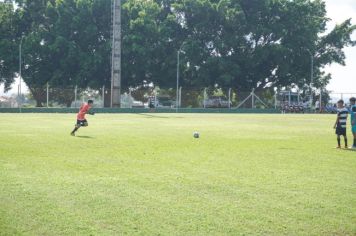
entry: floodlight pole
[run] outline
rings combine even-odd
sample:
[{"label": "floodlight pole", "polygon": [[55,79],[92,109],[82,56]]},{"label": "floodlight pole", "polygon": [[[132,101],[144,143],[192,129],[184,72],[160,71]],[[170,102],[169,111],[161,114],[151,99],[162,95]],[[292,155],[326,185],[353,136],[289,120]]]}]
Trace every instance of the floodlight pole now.
[{"label": "floodlight pole", "polygon": [[112,0],[112,4],[113,9],[112,16],[112,51],[111,72],[111,108],[121,108],[121,0]]}]

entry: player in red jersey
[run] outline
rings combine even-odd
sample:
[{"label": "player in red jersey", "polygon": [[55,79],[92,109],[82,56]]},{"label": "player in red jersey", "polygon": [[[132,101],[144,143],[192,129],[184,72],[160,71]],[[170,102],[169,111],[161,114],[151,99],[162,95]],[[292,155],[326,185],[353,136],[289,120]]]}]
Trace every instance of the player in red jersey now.
[{"label": "player in red jersey", "polygon": [[85,120],[85,115],[87,114],[94,115],[94,112],[90,112],[91,107],[92,109],[93,104],[93,100],[88,100],[88,102],[83,104],[80,108],[80,109],[77,115],[77,124],[76,124],[74,129],[71,133],[72,136],[75,136],[75,132],[81,127],[83,126],[84,127],[88,126],[88,123],[86,119]]}]

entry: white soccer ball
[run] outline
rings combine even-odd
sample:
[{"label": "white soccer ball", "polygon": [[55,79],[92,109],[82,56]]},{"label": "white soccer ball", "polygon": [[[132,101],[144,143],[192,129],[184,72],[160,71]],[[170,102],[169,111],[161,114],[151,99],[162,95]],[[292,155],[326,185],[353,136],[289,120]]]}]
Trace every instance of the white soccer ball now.
[{"label": "white soccer ball", "polygon": [[195,131],[193,135],[194,137],[195,138],[199,138],[199,134],[196,130],[196,133]]}]

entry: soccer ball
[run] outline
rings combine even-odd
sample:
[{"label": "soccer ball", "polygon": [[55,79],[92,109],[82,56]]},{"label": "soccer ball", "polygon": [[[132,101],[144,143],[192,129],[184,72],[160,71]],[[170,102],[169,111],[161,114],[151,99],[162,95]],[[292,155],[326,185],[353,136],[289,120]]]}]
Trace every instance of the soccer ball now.
[{"label": "soccer ball", "polygon": [[199,133],[198,132],[194,132],[193,136],[195,137],[193,138],[199,138]]}]

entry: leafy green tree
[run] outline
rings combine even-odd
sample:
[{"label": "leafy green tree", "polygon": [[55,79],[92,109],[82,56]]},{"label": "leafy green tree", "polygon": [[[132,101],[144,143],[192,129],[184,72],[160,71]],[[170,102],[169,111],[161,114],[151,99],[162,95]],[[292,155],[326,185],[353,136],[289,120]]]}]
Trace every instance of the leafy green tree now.
[{"label": "leafy green tree", "polygon": [[212,0],[181,0],[176,3],[177,16],[182,16],[182,28],[186,29],[188,40],[193,41],[194,47],[186,48],[187,52],[186,56],[188,63],[186,64],[184,77],[187,84],[191,86],[195,83],[206,86],[230,86],[242,90],[261,89],[267,86],[281,87],[296,86],[305,89],[310,82],[310,58],[309,53],[313,54],[315,65],[314,72],[316,86],[326,86],[331,75],[324,75],[321,70],[323,66],[334,62],[343,64],[345,58],[342,49],[346,46],[352,46],[356,43],[349,38],[355,27],[351,25],[349,20],[338,26],[330,33],[325,36],[319,36],[325,34],[327,20],[324,1],[294,0],[296,1],[282,0],[277,1],[271,0],[241,0],[237,1],[223,0],[218,1]]},{"label": "leafy green tree", "polygon": [[[231,87],[240,91],[275,87],[279,88],[296,86],[306,91],[310,83],[310,73],[311,55],[314,61],[314,86],[324,88],[332,77],[328,74],[324,74],[322,69],[325,65],[333,63],[344,64],[345,57],[343,47],[356,45],[350,36],[356,27],[348,20],[337,26],[330,33],[326,33],[326,24],[329,20],[326,16],[325,3],[321,0],[137,0],[122,0],[122,85],[124,89],[133,88],[139,89],[153,83],[163,89],[174,88],[176,83],[177,50],[181,50],[181,86],[193,88],[212,87]],[[37,105],[41,106],[43,102],[43,90],[47,83],[52,87],[73,88],[77,86],[82,89],[88,87],[97,89],[103,86],[110,87],[111,35],[111,0],[16,0],[17,10],[8,1],[0,3],[0,35],[0,65],[1,71],[0,82],[5,83],[8,89],[17,71],[18,46],[23,36],[23,77],[37,101]],[[64,103],[69,104],[71,96],[59,95],[68,98]]]},{"label": "leafy green tree", "polygon": [[16,75],[16,71],[18,71],[18,53],[18,45],[16,41],[19,20],[15,12],[14,6],[11,1],[4,1],[0,3],[0,84],[5,84],[5,90],[10,89]]},{"label": "leafy green tree", "polygon": [[[19,8],[22,14],[22,20],[27,22],[24,26],[24,58],[26,66],[23,73],[24,82],[25,81],[37,102],[37,106],[42,106],[43,101],[43,90],[48,82],[51,87],[60,88],[64,91],[72,91],[67,88],[73,88],[76,86],[83,88],[89,87],[98,88],[107,83],[110,75],[109,71],[110,67],[110,31],[109,27],[110,15],[105,13],[110,11],[110,1],[105,1],[64,0],[60,1],[23,1],[19,2]],[[73,99],[71,92],[65,96],[61,93],[53,93],[58,95],[58,101],[62,101],[67,105],[72,102],[69,100],[63,101],[63,97]]]},{"label": "leafy green tree", "polygon": [[179,35],[180,27],[172,10],[172,1],[158,1],[150,0],[146,1],[128,0],[123,5],[123,52],[122,50],[123,58],[122,64],[123,70],[123,87],[132,87],[141,86],[144,84],[154,83],[163,87],[171,87],[174,85],[176,70],[176,52],[178,48],[176,39]]},{"label": "leafy green tree", "polygon": [[47,17],[45,13],[48,5],[54,1],[36,0],[34,1],[25,0],[21,1],[16,1],[18,8],[16,12],[20,20],[18,27],[19,36],[16,40],[19,45],[22,41],[22,77],[36,101],[36,106],[41,107],[45,101],[45,87],[51,76],[54,66],[54,62],[52,59],[52,53],[46,43],[51,27],[51,22]]}]

